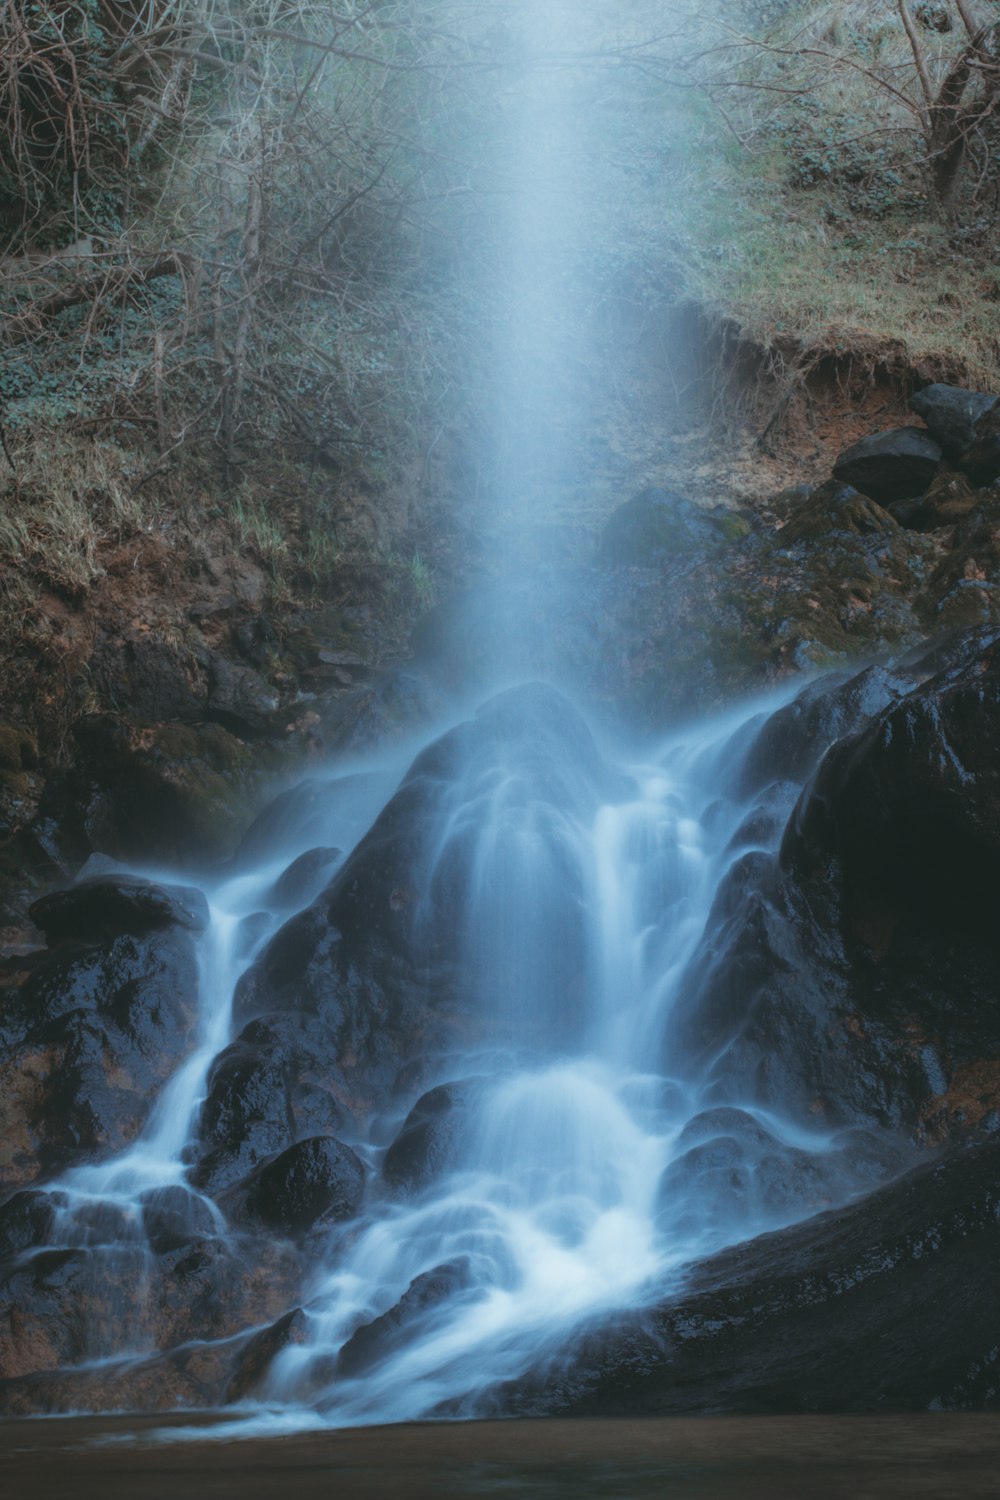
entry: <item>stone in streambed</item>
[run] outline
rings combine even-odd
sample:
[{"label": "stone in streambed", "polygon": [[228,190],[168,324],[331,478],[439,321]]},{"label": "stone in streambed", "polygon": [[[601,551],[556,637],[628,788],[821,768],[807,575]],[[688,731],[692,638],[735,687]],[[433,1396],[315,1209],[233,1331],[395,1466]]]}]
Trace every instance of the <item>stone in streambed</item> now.
[{"label": "stone in streambed", "polygon": [[151,1250],[157,1255],[163,1255],[190,1245],[194,1241],[214,1235],[217,1231],[215,1216],[205,1200],[182,1186],[172,1186],[147,1192],[141,1197],[142,1225]]},{"label": "stone in streambed", "polygon": [[467,1133],[469,1110],[482,1092],[482,1080],[473,1078],[440,1085],[427,1092],[416,1102],[386,1153],[382,1167],[383,1179],[395,1190],[410,1193],[417,1192],[439,1179],[458,1164]]},{"label": "stone in streambed", "polygon": [[355,1217],[362,1198],[365,1176],[362,1162],[349,1147],[331,1137],[315,1137],[297,1143],[258,1171],[246,1191],[245,1209],[249,1216],[270,1228],[292,1236],[301,1235],[319,1223],[334,1223]]},{"label": "stone in streambed", "polygon": [[416,1277],[396,1304],[376,1319],[358,1328],[341,1349],[336,1363],[336,1375],[341,1378],[357,1378],[408,1341],[417,1339],[436,1310],[470,1288],[472,1277],[468,1260],[463,1258],[453,1262],[442,1264]]}]

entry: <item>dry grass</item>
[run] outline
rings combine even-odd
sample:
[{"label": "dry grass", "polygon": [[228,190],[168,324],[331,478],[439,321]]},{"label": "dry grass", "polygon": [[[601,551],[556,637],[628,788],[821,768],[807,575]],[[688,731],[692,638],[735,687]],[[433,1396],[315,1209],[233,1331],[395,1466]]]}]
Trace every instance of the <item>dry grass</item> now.
[{"label": "dry grass", "polygon": [[[716,84],[727,72],[757,87],[716,93],[727,115],[670,101],[675,167],[664,212],[680,237],[684,279],[691,298],[730,321],[761,348],[796,345],[805,351],[849,352],[854,344],[880,344],[929,378],[937,369],[989,389],[1000,389],[999,280],[991,254],[997,208],[988,194],[977,201],[970,191],[956,219],[947,222],[928,194],[916,116],[893,92],[916,99],[916,75],[896,7],[885,0],[829,3],[793,6],[766,39],[774,51],[740,47],[735,61],[709,60]],[[933,76],[938,79],[960,45],[957,16],[955,32],[923,34]],[[775,89],[803,90],[801,101]]]}]

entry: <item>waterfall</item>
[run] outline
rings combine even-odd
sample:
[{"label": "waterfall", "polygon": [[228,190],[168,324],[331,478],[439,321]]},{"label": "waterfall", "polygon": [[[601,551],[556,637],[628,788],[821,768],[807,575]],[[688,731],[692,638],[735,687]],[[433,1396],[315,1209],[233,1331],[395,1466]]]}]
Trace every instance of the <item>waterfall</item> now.
[{"label": "waterfall", "polygon": [[[323,819],[287,828],[254,866],[208,887],[211,919],[202,943],[199,1046],[165,1089],[140,1139],[115,1159],[69,1171],[51,1189],[60,1204],[54,1242],[90,1246],[96,1285],[103,1257],[131,1257],[142,1288],[143,1206],[150,1194],[184,1186],[213,1061],[233,1033],[233,998],[241,977],[289,915],[273,897],[280,874],[319,838],[346,846],[345,871],[370,846],[369,817],[377,831],[408,791],[439,776],[437,797],[408,812],[415,825],[410,874],[421,891],[409,927],[416,953],[440,945],[444,920],[472,1015],[482,1022],[464,1055],[450,1046],[414,1086],[399,1085],[347,1140],[365,1166],[367,1186],[360,1212],[313,1245],[311,1270],[302,1294],[304,1337],[278,1354],[252,1409],[273,1424],[352,1424],[489,1413],[499,1390],[534,1369],[558,1367],[563,1349],[603,1318],[632,1315],[679,1283],[685,1265],[715,1248],[815,1210],[808,1197],[769,1194],[765,1184],[792,1161],[819,1164],[837,1157],[837,1137],[747,1103],[751,1094],[705,1098],[703,1066],[675,1045],[670,1019],[722,880],[748,847],[767,845],[735,786],[762,715],[745,711],[635,757],[598,749],[583,721],[560,694],[535,686],[503,693],[420,752],[391,797],[385,775],[364,781],[330,775]],[[140,1355],[126,1306],[96,1322],[87,1344],[91,1360]],[[414,1111],[449,1126],[430,1168],[400,1174]],[[234,1234],[217,1200],[202,1193],[207,1234]],[[848,1196],[853,1183],[841,1173],[826,1191]]]}]

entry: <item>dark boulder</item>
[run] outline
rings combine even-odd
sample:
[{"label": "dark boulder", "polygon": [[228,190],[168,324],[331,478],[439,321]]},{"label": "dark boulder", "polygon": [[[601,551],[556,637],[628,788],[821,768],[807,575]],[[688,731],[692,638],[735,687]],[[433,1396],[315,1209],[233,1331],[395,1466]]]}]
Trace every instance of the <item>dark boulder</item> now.
[{"label": "dark boulder", "polygon": [[[0,1278],[0,1410],[58,1410],[102,1409],[100,1397],[92,1404],[77,1386],[86,1373],[66,1370],[60,1395],[31,1386],[33,1376],[94,1360],[106,1360],[113,1375],[113,1360],[124,1349],[174,1350],[191,1341],[232,1340],[250,1326],[271,1322],[289,1307],[303,1270],[294,1246],[267,1235],[246,1239],[201,1235],[151,1256],[134,1223],[132,1238],[113,1243],[105,1230],[104,1241],[78,1248],[52,1248],[18,1256]],[[148,1405],[171,1406],[169,1388],[148,1393]]]},{"label": "dark boulder", "polygon": [[418,1192],[439,1179],[459,1163],[466,1140],[469,1112],[482,1093],[483,1084],[481,1079],[467,1079],[437,1086],[422,1096],[413,1107],[386,1153],[382,1166],[383,1179],[394,1189],[409,1193]]},{"label": "dark boulder", "polygon": [[895,926],[909,914],[919,921],[975,934],[988,941],[996,935],[994,895],[1000,875],[1000,772],[995,749],[1000,731],[1000,641],[981,648],[961,665],[947,669],[885,710],[867,730],[838,744],[824,760],[789,829],[783,853],[784,864],[808,877],[836,860],[848,929],[881,948],[893,945]]},{"label": "dark boulder", "polygon": [[973,440],[975,425],[997,403],[997,397],[951,385],[934,383],[915,393],[910,400],[910,407],[926,424],[931,436],[939,442],[946,456],[956,460],[968,449]]},{"label": "dark boulder", "polygon": [[0,1206],[0,1260],[19,1255],[24,1251],[39,1248],[49,1243],[54,1223],[56,1209],[65,1202],[65,1196],[57,1193],[49,1194],[35,1190],[26,1190],[15,1193]]},{"label": "dark boulder", "polygon": [[73,773],[42,804],[42,813],[51,814],[60,824],[62,838],[71,838],[80,849],[80,862],[94,850],[124,861],[214,865],[229,857],[269,781],[281,770],[290,752],[287,746],[251,745],[219,724],[167,723],[138,728],[116,714],[87,715],[73,727],[79,750]]},{"label": "dark boulder", "polygon": [[284,1349],[305,1343],[308,1336],[308,1320],[302,1309],[297,1307],[286,1313],[270,1326],[253,1335],[240,1351],[225,1392],[226,1403],[242,1401],[259,1391],[266,1379],[274,1360]]},{"label": "dark boulder", "polygon": [[425,1333],[436,1311],[444,1305],[453,1304],[456,1297],[469,1291],[472,1282],[471,1269],[466,1259],[438,1266],[414,1278],[400,1300],[374,1320],[359,1327],[340,1350],[336,1367],[337,1376],[344,1379],[356,1378],[393,1353],[411,1339],[417,1339]]},{"label": "dark boulder", "polygon": [[800,1133],[797,1144],[789,1144],[753,1114],[743,1109],[719,1107],[703,1111],[686,1124],[675,1146],[674,1157],[662,1175],[657,1194],[657,1215],[666,1230],[683,1235],[708,1231],[743,1237],[763,1227],[806,1217],[880,1183],[902,1170],[912,1155],[890,1136],[871,1131],[845,1130],[832,1140],[817,1140],[811,1150]]},{"label": "dark boulder", "polygon": [[[316,1020],[326,1036],[321,1055],[336,1065],[349,1087],[355,1113],[389,1102],[399,1073],[416,1058],[446,1051],[460,1031],[465,1048],[478,1032],[485,1036],[522,1020],[528,1032],[575,1027],[580,1013],[579,977],[586,959],[583,873],[566,822],[592,817],[602,801],[629,795],[632,783],[604,763],[585,724],[561,695],[535,684],[503,694],[422,752],[370,829],[314,904],[284,925],[245,974],[234,997],[237,1024],[282,1013]],[[495,811],[492,822],[468,813],[488,801]],[[490,935],[489,950],[478,944],[481,933]],[[512,996],[522,1005],[517,1019],[512,1014]]]},{"label": "dark boulder", "polygon": [[829,674],[806,686],[791,702],[766,717],[742,761],[736,789],[743,797],[780,780],[803,783],[825,751],[838,739],[867,724],[872,717],[912,688],[917,676],[896,662],[889,666],[876,665],[851,674]]},{"label": "dark boulder", "polygon": [[32,904],[30,914],[35,926],[44,933],[49,946],[68,941],[97,943],[120,934],[142,935],[174,925],[200,934],[207,927],[209,918],[208,903],[197,888],[159,885],[151,881],[129,875],[112,875],[86,880],[65,890],[52,892]]},{"label": "dark boulder", "polygon": [[802,794],[778,855],[753,851],[736,860],[722,884],[675,1013],[675,1045],[704,1076],[707,1102],[722,1104],[736,1098],[822,1125],[873,1124],[931,1138],[984,1115],[996,1100],[997,1081],[970,1071],[1000,1054],[1000,1011],[994,983],[997,937],[991,897],[1000,876],[1000,786],[993,748],[1000,730],[1000,649],[995,630],[961,636],[934,652],[899,665],[916,676],[911,690],[893,697],[871,723],[833,745]]},{"label": "dark boulder", "polygon": [[335,838],[351,844],[361,838],[393,787],[380,773],[359,773],[346,776],[309,778],[289,788],[268,803],[249,825],[229,865],[236,872],[300,846],[308,837],[324,842]]},{"label": "dark boulder", "polygon": [[338,1130],[350,1112],[350,1096],[337,1060],[338,1039],[316,1017],[292,1012],[259,1019],[246,1026],[238,1038],[216,1058],[210,1074],[207,1096],[201,1108],[191,1153],[194,1160],[193,1181],[214,1196],[302,1137]]},{"label": "dark boulder", "polygon": [[319,1223],[328,1224],[350,1219],[356,1215],[363,1195],[365,1176],[362,1162],[349,1147],[331,1137],[314,1137],[298,1142],[259,1170],[246,1188],[244,1207],[249,1216],[270,1228],[291,1236],[302,1235]]},{"label": "dark boulder", "polygon": [[942,455],[941,445],[924,430],[907,426],[865,437],[842,453],[834,465],[834,478],[851,486],[882,505],[924,494],[937,473]]},{"label": "dark boulder", "polygon": [[180,1185],[147,1191],[141,1198],[142,1226],[150,1248],[155,1255],[163,1255],[187,1247],[196,1241],[215,1235],[219,1229],[216,1215],[205,1199]]}]

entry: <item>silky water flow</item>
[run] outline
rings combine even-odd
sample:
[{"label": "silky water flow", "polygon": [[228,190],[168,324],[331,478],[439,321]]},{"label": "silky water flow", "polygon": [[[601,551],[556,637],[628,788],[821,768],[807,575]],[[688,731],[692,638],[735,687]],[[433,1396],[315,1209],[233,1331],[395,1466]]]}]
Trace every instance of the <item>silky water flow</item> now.
[{"label": "silky water flow", "polygon": [[[721,882],[736,859],[769,842],[734,788],[762,714],[739,715],[662,746],[643,763],[602,754],[576,709],[556,691],[533,685],[504,692],[418,755],[392,796],[401,766],[327,779],[321,815],[289,831],[258,866],[206,887],[212,918],[201,949],[200,1046],[165,1089],[140,1140],[116,1159],[67,1172],[51,1191],[62,1207],[52,1243],[90,1246],[91,1275],[100,1280],[102,1256],[132,1257],[136,1298],[143,1294],[143,1196],[186,1182],[185,1146],[195,1131],[213,1060],[231,1038],[232,996],[240,976],[289,915],[266,904],[286,865],[318,842],[365,849],[365,827],[415,787],[428,788],[410,872],[416,893],[407,938],[416,953],[449,941],[477,1034],[463,1057],[452,1048],[424,1070],[419,1089],[449,1084],[461,1093],[461,1116],[437,1175],[403,1191],[383,1176],[382,1163],[415,1097],[402,1086],[351,1143],[365,1163],[368,1187],[359,1217],[329,1235],[302,1295],[307,1337],[278,1355],[253,1412],[269,1429],[488,1414],[503,1384],[555,1366],[580,1330],[659,1300],[680,1283],[685,1265],[720,1246],[821,1209],[857,1186],[840,1161],[840,1140],[749,1104],[738,1092],[721,1096],[704,1064],[673,1044],[671,1016]],[[118,1319],[96,1318],[88,1347],[92,1362],[145,1354],[122,1307]],[[393,1308],[403,1312],[392,1335],[366,1348],[364,1332]],[[218,1205],[203,1198],[208,1233],[230,1232]],[[786,1190],[795,1174],[807,1184],[799,1194]],[[435,1277],[433,1298],[413,1294]]]},{"label": "silky water flow", "polygon": [[[579,711],[553,688],[531,685],[501,692],[406,762],[329,775],[312,817],[290,823],[257,863],[205,887],[212,918],[201,948],[200,1045],[165,1089],[140,1140],[114,1160],[69,1171],[51,1190],[62,1205],[52,1243],[91,1247],[90,1272],[99,1282],[103,1255],[128,1259],[138,1302],[150,1250],[143,1229],[143,1196],[189,1183],[186,1158],[216,1057],[234,1035],[233,996],[241,977],[290,915],[272,900],[276,880],[295,857],[320,845],[344,850],[342,869],[404,799],[411,811],[409,867],[398,874],[397,944],[429,964],[428,1007],[439,1004],[439,982],[460,1020],[447,1047],[423,1063],[419,1083],[403,1075],[352,1133],[338,1132],[364,1162],[367,1186],[359,1215],[317,1242],[310,1282],[302,1289],[305,1340],[279,1352],[251,1409],[254,1429],[490,1414],[502,1386],[556,1368],[578,1333],[660,1299],[682,1280],[685,1265],[717,1247],[816,1211],[858,1189],[838,1140],[750,1104],[750,1080],[718,1087],[705,1060],[679,1041],[673,1018],[721,882],[736,858],[777,841],[779,821],[748,823],[738,773],[762,714],[747,710],[635,758],[598,745]],[[498,140],[498,167],[511,186],[508,231],[511,287],[497,305],[495,479],[509,498],[508,535],[526,535],[529,508],[561,484],[584,425],[565,381],[574,354],[559,339],[581,326],[572,269],[584,229],[574,170],[595,144],[572,109],[573,78],[561,54],[552,68],[528,68],[510,92],[508,127]],[[436,1085],[454,1121],[435,1169],[403,1190],[384,1167],[409,1110]],[[87,1357],[94,1362],[150,1353],[124,1307],[87,1330]],[[523,8],[526,54],[557,50],[574,8],[555,2]],[[532,654],[500,611],[493,675]],[[233,1233],[219,1204],[202,1196],[206,1234]],[[301,895],[302,905],[319,898],[329,870]]]}]

